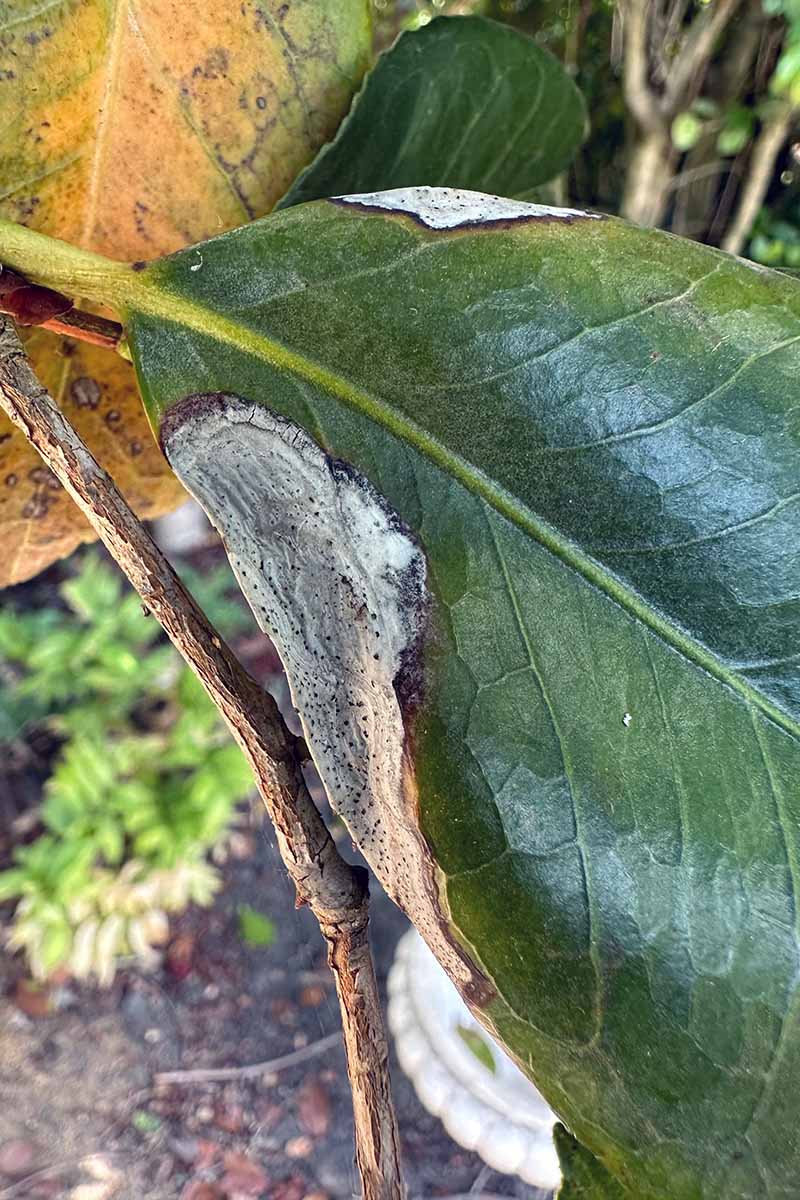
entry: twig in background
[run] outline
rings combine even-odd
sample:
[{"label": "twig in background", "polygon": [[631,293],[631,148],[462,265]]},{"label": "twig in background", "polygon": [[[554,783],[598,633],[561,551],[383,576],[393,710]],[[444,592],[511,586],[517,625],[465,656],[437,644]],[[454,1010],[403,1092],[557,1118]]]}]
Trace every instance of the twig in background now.
[{"label": "twig in background", "polygon": [[721,243],[722,249],[734,254],[740,254],[766,196],[774,170],[776,161],[788,138],[796,112],[787,101],[778,106],[773,114],[765,121],[754,145],[746,178],[742,188],[737,209]]},{"label": "twig in background", "polygon": [[365,1200],[406,1200],[400,1165],[399,1137],[388,1072],[388,1045],[368,939],[368,873],[343,861],[305,785],[296,738],[289,731],[273,699],[253,680],[205,616],[120,493],[34,375],[10,319],[0,316],[0,405],[12,421],[19,426],[86,517],[217,706],[250,763],[260,793],[275,827],[279,850],[297,890],[299,901],[310,906],[324,935],[339,997],[355,1120],[356,1154]]},{"label": "twig in background", "polygon": [[[685,26],[683,5],[673,6],[670,12],[654,0],[621,0],[623,35],[623,90],[626,103],[636,123],[638,134],[632,144],[621,214],[644,227],[663,224],[673,189],[672,182],[679,155],[672,144],[671,125],[677,114],[689,108],[701,90],[718,41],[732,20],[743,0],[714,0]],[[675,44],[668,62],[662,51],[666,39]]]},{"label": "twig in background", "polygon": [[157,1073],[154,1077],[154,1085],[159,1086],[170,1084],[188,1084],[239,1079],[257,1078],[264,1074],[275,1073],[299,1064],[324,1053],[341,1041],[340,1031],[319,1039],[302,1048],[271,1060],[239,1067],[180,1070]]}]

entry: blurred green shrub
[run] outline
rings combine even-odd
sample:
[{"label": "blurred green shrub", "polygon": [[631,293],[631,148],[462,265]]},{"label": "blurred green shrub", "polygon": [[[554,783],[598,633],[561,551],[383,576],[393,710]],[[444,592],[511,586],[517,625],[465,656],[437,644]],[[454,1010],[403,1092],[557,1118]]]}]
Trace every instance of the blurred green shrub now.
[{"label": "blurred green shrub", "polygon": [[790,198],[789,202],[775,208],[763,208],[755,224],[746,254],[755,261],[771,267],[796,270],[800,268],[800,199],[795,195]]},{"label": "blurred green shrub", "polygon": [[[158,960],[155,947],[168,937],[168,914],[194,903],[209,904],[220,884],[217,872],[207,859],[208,850],[226,835],[236,806],[252,787],[250,770],[202,688],[171,646],[160,640],[160,626],[143,612],[139,598],[97,554],[88,554],[76,576],[59,588],[64,605],[20,612],[10,607],[0,610],[0,750],[43,722],[62,740],[42,802],[40,836],[15,850],[12,868],[0,873],[0,901],[17,900],[7,940],[12,948],[24,951],[33,976],[44,979],[61,966],[80,979],[94,976],[103,985],[111,983],[120,957],[132,955],[148,966]],[[246,612],[225,594],[233,580],[225,567],[206,576],[193,575],[186,581],[215,624],[227,637],[250,624]]]},{"label": "blurred green shrub", "polygon": [[787,32],[774,72],[770,81],[770,90],[773,94],[787,96],[794,105],[800,104],[800,0],[762,0],[764,11],[771,16],[783,18],[786,22]]}]

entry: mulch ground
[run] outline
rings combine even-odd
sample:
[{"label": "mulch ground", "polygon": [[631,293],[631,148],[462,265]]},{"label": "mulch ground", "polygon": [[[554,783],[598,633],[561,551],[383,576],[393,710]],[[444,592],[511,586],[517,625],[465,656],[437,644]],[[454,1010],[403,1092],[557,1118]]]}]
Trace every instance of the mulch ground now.
[{"label": "mulch ground", "polygon": [[[241,1200],[259,1196],[277,1200],[343,1200],[359,1193],[354,1170],[350,1100],[341,1045],[327,1037],[339,1029],[338,1008],[319,933],[309,912],[297,909],[268,827],[261,822],[233,838],[233,853],[223,868],[226,887],[211,910],[192,909],[176,922],[163,966],[157,973],[122,972],[109,992],[63,984],[48,999],[26,990],[18,961],[0,957],[0,1198],[107,1200]],[[537,1191],[483,1168],[480,1159],[458,1148],[420,1104],[396,1063],[392,1066],[410,1195],[432,1197],[470,1192],[535,1199]],[[308,1056],[291,1068],[227,1081],[158,1085],[154,1076],[170,1070],[244,1066],[269,1061],[298,1049]],[[373,884],[372,937],[381,986],[406,920]],[[244,902],[267,914],[275,924],[276,940],[266,948],[251,948],[241,939],[237,909]]]}]

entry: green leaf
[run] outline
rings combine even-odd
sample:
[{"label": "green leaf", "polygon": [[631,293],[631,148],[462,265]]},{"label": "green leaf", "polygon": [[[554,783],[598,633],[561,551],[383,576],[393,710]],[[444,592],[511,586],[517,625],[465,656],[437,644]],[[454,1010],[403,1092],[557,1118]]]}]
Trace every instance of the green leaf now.
[{"label": "green leaf", "polygon": [[67,958],[72,944],[73,933],[64,918],[48,925],[43,934],[38,956],[43,975],[47,975],[51,972]]},{"label": "green leaf", "polygon": [[702,134],[703,126],[702,120],[691,111],[684,111],[674,118],[671,128],[671,136],[673,144],[677,150],[684,152],[692,148],[697,142]]},{"label": "green leaf", "polygon": [[138,1109],[131,1115],[131,1124],[139,1133],[144,1134],[154,1133],[161,1128],[162,1122],[160,1117],[145,1109]]},{"label": "green leaf", "polygon": [[121,825],[112,819],[107,819],[98,825],[94,835],[94,839],[98,850],[107,864],[116,866],[122,862],[124,853],[124,831]]},{"label": "green leaf", "polygon": [[717,101],[710,97],[699,96],[693,102],[691,106],[691,110],[703,119],[709,119],[717,116],[719,112],[719,105]]},{"label": "green leaf", "polygon": [[448,186],[523,197],[567,168],[586,131],[586,115],[582,97],[560,63],[526,36],[498,23],[477,17],[442,17],[414,32],[406,32],[378,60],[334,139],[300,175],[278,206],[282,208],[329,196],[426,184]]},{"label": "green leaf", "polygon": [[560,1161],[563,1182],[557,1193],[557,1200],[624,1200],[631,1195],[606,1170],[598,1160],[584,1147],[579,1144],[561,1124],[555,1124],[554,1138]]},{"label": "green leaf", "polygon": [[779,59],[770,81],[770,89],[775,95],[788,94],[795,105],[798,99],[797,91],[800,80],[800,41],[796,37],[788,42]]},{"label": "green leaf", "polygon": [[493,1053],[485,1038],[473,1028],[459,1023],[456,1027],[457,1034],[477,1060],[494,1075],[496,1072],[496,1065]]},{"label": "green leaf", "polygon": [[255,948],[265,947],[273,944],[276,936],[275,926],[272,920],[264,914],[247,904],[240,904],[237,908],[238,925],[240,937],[249,946]]},{"label": "green leaf", "polygon": [[[420,927],[475,1011],[516,1056],[578,1139],[639,1200],[791,1196],[800,1166],[796,1078],[800,1068],[800,563],[800,289],[794,280],[693,243],[583,214],[421,189],[293,208],[137,272],[47,244],[51,285],[81,260],[83,295],[123,308],[146,403],[173,466],[222,530],[241,585],[287,662],[306,737],[331,797],[382,882]],[[0,230],[0,258],[18,244]]]},{"label": "green leaf", "polygon": [[116,612],[122,599],[122,589],[120,577],[96,555],[87,555],[82,564],[80,573],[60,587],[61,593],[77,616],[87,623],[96,622]]},{"label": "green leaf", "polygon": [[752,110],[742,106],[735,106],[726,113],[724,124],[717,137],[717,151],[724,156],[730,156],[738,154],[746,145],[754,132],[755,118]]},{"label": "green leaf", "polygon": [[135,835],[133,844],[136,857],[146,859],[157,856],[161,853],[169,850],[171,843],[171,835],[167,826],[155,825],[145,827],[143,831]]},{"label": "green leaf", "polygon": [[0,903],[3,903],[22,894],[26,877],[26,873],[22,869],[16,868],[0,871]]}]

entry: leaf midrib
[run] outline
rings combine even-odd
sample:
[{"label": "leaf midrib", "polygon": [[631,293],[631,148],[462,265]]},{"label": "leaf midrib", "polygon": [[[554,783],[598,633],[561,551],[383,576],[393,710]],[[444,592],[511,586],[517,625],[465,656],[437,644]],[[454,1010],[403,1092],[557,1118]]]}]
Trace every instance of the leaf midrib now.
[{"label": "leaf midrib", "polygon": [[124,286],[126,306],[131,317],[140,314],[193,330],[285,371],[329,393],[409,445],[549,551],[690,662],[732,690],[795,739],[800,741],[800,723],[725,665],[711,651],[680,626],[673,623],[610,571],[469,461],[454,453],[410,418],[398,412],[391,405],[306,356],[292,350],[276,340],[239,324],[173,291],[159,289],[154,281],[141,275]]}]

